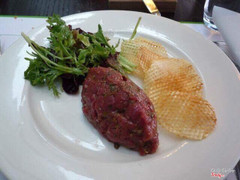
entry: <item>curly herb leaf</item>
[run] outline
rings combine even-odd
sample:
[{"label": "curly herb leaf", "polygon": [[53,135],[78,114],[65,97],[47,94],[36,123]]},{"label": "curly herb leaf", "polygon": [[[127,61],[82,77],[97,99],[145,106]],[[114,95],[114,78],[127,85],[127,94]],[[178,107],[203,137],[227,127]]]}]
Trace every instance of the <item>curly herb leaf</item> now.
[{"label": "curly herb leaf", "polygon": [[135,36],[137,32],[137,30],[142,18],[140,16],[136,24],[133,32],[130,38],[131,41]]},{"label": "curly herb leaf", "polygon": [[[48,17],[47,21],[49,25],[47,27],[50,32],[50,36],[48,39],[50,44],[49,48],[43,47],[39,45],[23,33],[22,34],[23,38],[26,40],[33,51],[31,54],[32,58],[24,58],[30,62],[28,68],[24,74],[25,79],[29,80],[32,86],[47,85],[50,90],[52,90],[55,96],[59,96],[59,92],[56,85],[57,81],[65,74],[71,74],[75,77],[80,77],[84,78],[87,73],[89,68],[98,66],[104,63],[108,57],[116,54],[116,48],[119,44],[120,40],[115,46],[110,46],[108,38],[104,36],[103,31],[101,25],[98,25],[98,30],[95,34],[83,32],[80,28],[72,30],[71,26],[67,26],[65,22],[57,15],[53,15],[52,17]],[[118,59],[120,66],[118,69],[120,68],[128,72],[133,71],[134,65],[124,58],[123,56]]]},{"label": "curly herb leaf", "polygon": [[25,59],[30,61],[30,63],[28,68],[24,73],[24,75],[25,79],[29,80],[32,86],[37,86],[46,84],[50,90],[52,90],[54,95],[59,97],[59,93],[56,87],[55,80],[62,74],[64,74],[60,71],[55,69],[50,68],[45,62],[41,60],[41,57],[36,54],[32,55],[36,58],[32,59],[27,58]]},{"label": "curly herb leaf", "polygon": [[[120,64],[122,68],[125,72],[129,73],[133,72],[136,67],[136,65],[135,64],[131,62],[120,53],[120,55],[118,57],[118,61]],[[135,36],[137,32],[137,30],[141,20],[141,18],[140,16],[136,24],[133,32],[129,40],[132,40]],[[119,45],[119,42],[118,43]]]},{"label": "curly herb leaf", "polygon": [[50,26],[47,26],[50,32],[50,37],[48,38],[50,42],[50,48],[55,51],[56,54],[61,57],[68,56],[69,56],[73,57],[74,49],[72,49],[74,44],[75,44],[75,40],[74,40],[72,32],[62,19],[57,15],[53,15],[52,17],[48,17],[47,23],[48,21],[49,25]]}]

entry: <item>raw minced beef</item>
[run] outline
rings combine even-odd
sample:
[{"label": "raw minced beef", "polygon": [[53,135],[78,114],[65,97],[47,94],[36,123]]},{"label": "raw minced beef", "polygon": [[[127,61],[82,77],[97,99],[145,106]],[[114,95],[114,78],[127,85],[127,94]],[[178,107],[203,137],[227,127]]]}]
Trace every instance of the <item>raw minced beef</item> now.
[{"label": "raw minced beef", "polygon": [[83,84],[82,98],[83,108],[83,112],[92,125],[107,139],[115,144],[115,146],[122,145],[128,148],[138,151],[142,155],[154,153],[157,149],[159,143],[158,138],[156,118],[154,108],[151,102],[144,92],[135,84],[129,79],[111,68],[97,67],[90,69],[86,78]]}]

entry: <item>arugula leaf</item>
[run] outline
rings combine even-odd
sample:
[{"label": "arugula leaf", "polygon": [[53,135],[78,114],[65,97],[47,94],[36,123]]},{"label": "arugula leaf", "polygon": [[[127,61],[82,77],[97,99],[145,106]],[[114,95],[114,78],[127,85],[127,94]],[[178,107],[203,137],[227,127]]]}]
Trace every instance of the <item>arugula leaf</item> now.
[{"label": "arugula leaf", "polygon": [[98,41],[99,42],[104,45],[105,45],[110,48],[111,48],[111,47],[108,42],[106,38],[104,37],[101,25],[99,23],[98,28],[98,32],[94,34],[96,35],[95,36]]},{"label": "arugula leaf", "polygon": [[41,62],[41,57],[36,54],[30,54],[35,57],[35,59],[31,59],[27,58],[25,59],[30,61],[30,63],[28,68],[24,73],[24,75],[25,79],[29,80],[31,84],[32,85],[34,86],[47,84],[47,85],[51,91],[52,90],[55,96],[59,96],[59,93],[57,89],[55,84],[55,80],[61,75],[63,74],[61,71],[54,69],[51,68],[46,64],[42,61]]},{"label": "arugula leaf", "polygon": [[102,28],[100,24],[98,26],[98,31],[99,32],[95,33],[96,40],[103,45],[109,50],[112,55],[116,53],[116,51],[115,47],[110,45],[108,42],[108,41],[104,35],[103,34]]},{"label": "arugula leaf", "polygon": [[135,26],[134,30],[130,38],[131,41],[135,36],[137,32],[137,29],[140,23],[141,19],[141,17],[139,17],[139,18],[136,25]]},{"label": "arugula leaf", "polygon": [[[24,58],[30,62],[28,67],[24,74],[25,79],[29,80],[33,86],[43,85],[47,85],[50,90],[52,90],[55,96],[59,96],[59,92],[56,85],[58,79],[62,79],[65,74],[71,74],[70,78],[71,77],[79,78],[80,77],[83,79],[86,75],[89,68],[98,66],[104,64],[107,58],[112,57],[117,53],[116,49],[120,42],[120,41],[114,46],[110,46],[108,38],[104,36],[103,31],[101,25],[98,25],[98,30],[95,34],[85,32],[79,28],[72,30],[71,26],[67,26],[65,22],[57,15],[53,15],[52,17],[48,17],[47,21],[49,25],[47,27],[50,32],[50,37],[48,37],[50,45],[48,48],[39,45],[23,33],[22,34],[23,38],[27,41],[33,52],[29,53],[33,58]],[[122,73],[122,68],[125,72],[129,72],[133,71],[134,65],[124,58],[119,55],[121,57],[117,60],[119,63],[119,68],[114,67]]]},{"label": "arugula leaf", "polygon": [[129,73],[133,72],[136,66],[135,64],[129,61],[123,56],[122,57],[121,52],[119,56],[118,55],[118,60],[120,64],[125,72]]},{"label": "arugula leaf", "polygon": [[91,46],[90,45],[89,38],[85,36],[82,34],[77,34],[77,39],[78,39],[87,47]]},{"label": "arugula leaf", "polygon": [[25,79],[29,80],[33,86],[46,84],[50,90],[52,90],[55,96],[56,96],[60,95],[56,87],[55,82],[61,74],[68,73],[78,75],[83,75],[89,70],[85,67],[83,67],[79,66],[78,68],[65,66],[60,63],[55,62],[49,59],[48,56],[49,56],[56,59],[62,59],[59,57],[55,56],[51,56],[51,52],[46,48],[40,46],[34,42],[29,39],[23,32],[22,35],[24,38],[29,44],[34,51],[35,52],[31,54],[29,54],[35,58],[32,59],[28,58],[24,58],[30,62],[28,69],[24,72],[24,75]]},{"label": "arugula leaf", "polygon": [[[50,53],[48,49],[40,46],[36,43],[34,41],[30,40],[30,38],[23,33],[21,34],[35,52],[35,57],[37,57],[36,61],[38,59],[39,59],[45,62],[45,64],[51,68],[62,71],[62,72],[67,73],[79,75],[84,75],[84,69],[77,69],[79,68],[65,66],[59,63],[53,61],[48,58],[47,56],[51,54]],[[58,57],[58,59],[61,59],[61,57]]]},{"label": "arugula leaf", "polygon": [[62,19],[57,15],[53,15],[53,16],[48,18],[47,22],[49,23],[49,26],[47,26],[50,32],[50,37],[48,38],[50,42],[50,48],[54,50],[57,55],[61,57],[66,56],[72,56],[74,52],[74,51],[72,48],[75,43],[72,32]]},{"label": "arugula leaf", "polygon": [[[118,61],[120,64],[122,68],[125,72],[129,73],[133,72],[136,67],[136,65],[135,64],[131,62],[120,53],[118,57]],[[136,24],[133,32],[129,40],[129,41],[133,39],[135,36],[137,32],[137,30],[141,20],[141,18],[140,16]],[[119,42],[118,43],[119,45]]]}]

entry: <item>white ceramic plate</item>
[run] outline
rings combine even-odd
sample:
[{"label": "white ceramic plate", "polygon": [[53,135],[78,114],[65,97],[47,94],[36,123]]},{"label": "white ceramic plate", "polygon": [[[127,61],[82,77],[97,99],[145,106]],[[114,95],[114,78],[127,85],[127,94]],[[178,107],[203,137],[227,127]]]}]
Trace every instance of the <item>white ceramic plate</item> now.
[{"label": "white ceramic plate", "polygon": [[[192,141],[179,138],[161,129],[159,137],[160,143],[159,149],[155,154],[142,157],[138,153],[122,147],[118,150],[114,149],[113,145],[103,138],[98,133],[87,121],[81,112],[81,94],[73,96],[62,93],[61,98],[55,98],[46,87],[32,87],[22,76],[29,63],[23,59],[27,56],[26,50],[30,50],[25,41],[21,38],[3,54],[0,60],[0,82],[1,86],[0,103],[0,169],[11,179],[122,179],[210,179],[213,169],[232,169],[239,158],[240,152],[240,145],[239,141],[240,133],[239,111],[240,107],[240,93],[239,74],[234,66],[224,53],[217,48],[214,44],[204,39],[201,35],[178,23],[167,19],[142,13],[123,11],[101,11],[77,14],[65,17],[66,21],[74,27],[80,27],[86,31],[95,32],[100,22],[106,35],[116,42],[118,38],[129,38],[140,15],[142,20],[138,30],[139,35],[161,42],[167,49],[171,56],[184,58],[192,62],[204,80],[206,97],[215,109],[218,121],[216,129],[207,139],[200,141]],[[42,45],[47,45],[48,32],[44,24],[29,33],[30,37]]]}]

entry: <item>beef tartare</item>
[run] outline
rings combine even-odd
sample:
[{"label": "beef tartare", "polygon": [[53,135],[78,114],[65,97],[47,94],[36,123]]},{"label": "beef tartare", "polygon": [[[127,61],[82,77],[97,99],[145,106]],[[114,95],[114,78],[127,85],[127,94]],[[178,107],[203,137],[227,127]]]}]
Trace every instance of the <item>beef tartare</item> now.
[{"label": "beef tartare", "polygon": [[157,149],[159,143],[158,138],[156,118],[154,108],[150,100],[140,88],[129,79],[111,68],[98,67],[96,68],[91,68],[83,84],[82,97],[83,111],[88,120],[104,137],[115,144],[115,146],[122,145],[128,148],[139,151],[141,155],[154,153]]}]

